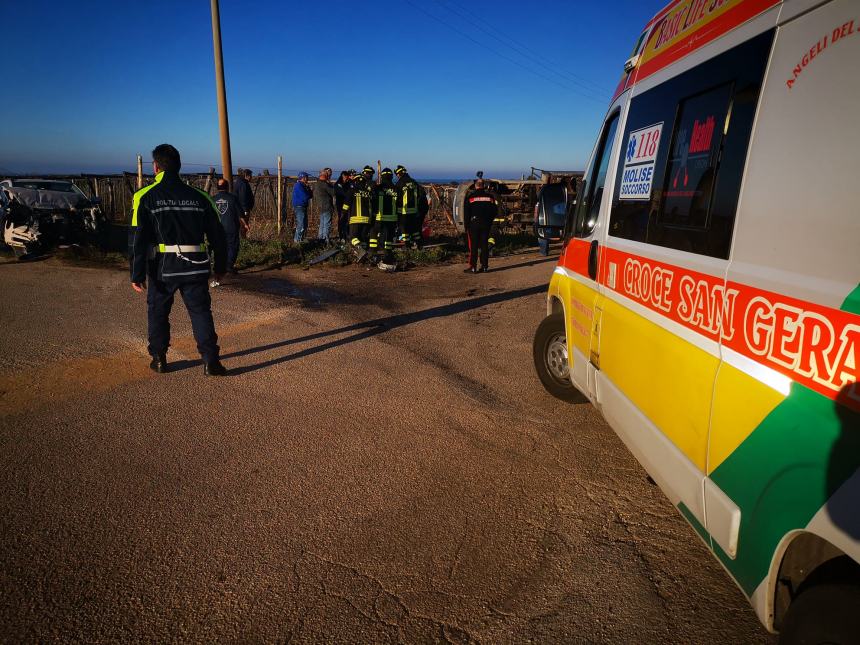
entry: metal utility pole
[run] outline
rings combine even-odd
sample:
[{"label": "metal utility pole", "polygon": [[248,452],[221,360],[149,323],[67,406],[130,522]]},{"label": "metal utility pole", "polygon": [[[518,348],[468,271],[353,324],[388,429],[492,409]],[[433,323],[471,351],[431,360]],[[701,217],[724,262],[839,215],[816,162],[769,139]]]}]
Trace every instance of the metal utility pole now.
[{"label": "metal utility pole", "polygon": [[222,175],[228,181],[231,191],[233,185],[232,166],[226,96],[221,40],[219,0],[211,0],[212,27],[215,65],[215,74],[219,119],[222,163]]}]

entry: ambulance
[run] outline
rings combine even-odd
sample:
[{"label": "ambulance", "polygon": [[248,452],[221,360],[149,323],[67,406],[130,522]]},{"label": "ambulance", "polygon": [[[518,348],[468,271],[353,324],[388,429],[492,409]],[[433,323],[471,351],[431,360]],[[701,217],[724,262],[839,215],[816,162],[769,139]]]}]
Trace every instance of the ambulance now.
[{"label": "ambulance", "polygon": [[675,0],[654,16],[639,37],[605,117],[576,202],[566,218],[563,249],[549,285],[546,316],[534,339],[534,365],[547,391],[563,399],[590,401],[676,506],[751,603],[762,623],[785,643],[860,643],[860,238],[860,0]]}]

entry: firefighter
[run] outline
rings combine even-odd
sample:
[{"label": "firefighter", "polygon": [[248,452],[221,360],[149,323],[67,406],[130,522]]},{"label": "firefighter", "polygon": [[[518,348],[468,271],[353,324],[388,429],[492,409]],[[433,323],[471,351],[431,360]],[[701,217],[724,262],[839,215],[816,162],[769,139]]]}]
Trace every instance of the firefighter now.
[{"label": "firefighter", "polygon": [[501,228],[506,222],[506,217],[495,217],[489,231],[488,244],[488,249],[491,254],[501,235]]},{"label": "firefighter", "polygon": [[426,193],[423,187],[412,178],[404,166],[398,165],[395,170],[398,180],[396,186],[398,191],[397,204],[397,211],[401,232],[401,238],[405,244],[410,245],[414,248],[420,248],[423,244],[422,232],[424,219],[429,209]]},{"label": "firefighter", "polygon": [[216,206],[208,194],[184,183],[179,176],[181,165],[180,153],[171,145],[162,143],[152,151],[154,183],[136,192],[133,197],[131,230],[130,267],[132,288],[139,293],[147,292],[148,330],[148,349],[152,359],[149,367],[160,374],[168,370],[166,355],[170,342],[169,315],[176,291],[180,292],[191,319],[193,333],[204,364],[204,375],[223,376],[228,372],[220,361],[208,287],[210,259],[206,244],[214,251],[214,271],[216,280],[222,278],[226,268],[227,251],[224,231]]},{"label": "firefighter", "polygon": [[371,253],[378,253],[381,247],[384,253],[382,259],[377,266],[382,270],[389,272],[396,270],[393,253],[396,227],[398,218],[396,208],[398,193],[397,189],[393,182],[393,174],[390,168],[384,168],[380,174],[380,183],[374,187],[373,192],[373,225],[369,243]]},{"label": "firefighter", "polygon": [[349,220],[349,209],[345,207],[347,195],[352,186],[352,181],[355,174],[355,169],[349,169],[341,172],[339,177],[335,185],[335,198],[337,217],[338,236],[342,242],[348,242]]},{"label": "firefighter", "polygon": [[347,192],[343,208],[349,212],[349,234],[351,246],[359,259],[363,258],[367,251],[368,237],[371,222],[372,208],[372,192],[373,186],[368,181],[367,176],[364,172],[355,176],[350,187]]},{"label": "firefighter", "polygon": [[375,172],[373,168],[369,164],[363,167],[362,173],[366,180],[368,186],[373,186],[373,179]]},{"label": "firefighter", "polygon": [[[467,195],[464,205],[464,221],[468,236],[470,253],[469,266],[464,272],[471,273],[486,272],[488,268],[489,249],[488,242],[492,225],[499,213],[498,198],[490,191],[485,189],[484,180],[480,178],[475,181],[474,190]],[[480,269],[477,265],[478,253],[480,249]]]}]

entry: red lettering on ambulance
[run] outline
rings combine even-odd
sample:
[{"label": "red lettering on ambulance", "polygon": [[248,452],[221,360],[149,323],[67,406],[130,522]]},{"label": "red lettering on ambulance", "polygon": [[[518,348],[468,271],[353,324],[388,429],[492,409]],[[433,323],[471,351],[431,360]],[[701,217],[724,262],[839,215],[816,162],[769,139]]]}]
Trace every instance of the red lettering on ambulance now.
[{"label": "red lettering on ambulance", "polygon": [[710,151],[715,122],[713,115],[708,117],[702,124],[697,120],[694,121],[692,134],[689,145],[689,152],[694,153]]},{"label": "red lettering on ambulance", "polygon": [[671,307],[670,291],[674,273],[661,267],[656,267],[646,262],[641,262],[629,257],[625,262],[624,269],[623,291],[626,295],[654,308],[664,311],[669,311]]},{"label": "red lettering on ambulance", "polygon": [[693,306],[693,290],[695,286],[695,282],[689,275],[683,275],[680,280],[679,284],[679,288],[681,299],[678,306],[677,312],[679,317],[686,322],[690,322],[692,316]]},{"label": "red lettering on ambulance", "polygon": [[770,303],[762,297],[755,297],[748,303],[744,319],[744,332],[747,347],[756,355],[763,356],[767,353],[772,332],[772,325],[773,317]]},{"label": "red lettering on ambulance", "polygon": [[837,391],[846,385],[860,380],[860,325],[848,324],[842,332],[840,339],[840,347],[833,371],[831,381]]},{"label": "red lettering on ambulance", "polygon": [[670,271],[661,268],[659,276],[660,278],[660,288],[655,286],[653,304],[664,312],[668,312],[671,308],[671,300],[670,295],[674,274]]},{"label": "red lettering on ambulance", "polygon": [[822,384],[826,384],[828,380],[819,375],[830,375],[830,366],[826,356],[831,352],[834,342],[834,333],[831,323],[823,316],[817,313],[808,311],[803,314],[801,321],[802,337],[800,351],[800,360],[796,368],[797,372]]},{"label": "red lettering on ambulance", "polygon": [[690,322],[695,325],[706,330],[710,328],[709,306],[709,293],[708,284],[703,280],[699,280],[696,286],[693,310]]},{"label": "red lettering on ambulance", "polygon": [[642,268],[639,284],[639,298],[642,300],[647,302],[650,298],[651,292],[651,280],[653,272],[651,266],[646,263]]},{"label": "red lettering on ambulance", "polygon": [[715,334],[719,332],[724,340],[731,340],[734,335],[734,311],[736,298],[739,293],[737,289],[727,289],[722,285],[716,285],[711,294],[711,308],[712,330]]},{"label": "red lettering on ambulance", "polygon": [[771,346],[768,358],[789,369],[793,368],[798,360],[800,344],[800,332],[798,322],[803,310],[783,304],[777,304],[773,309],[774,320]]}]

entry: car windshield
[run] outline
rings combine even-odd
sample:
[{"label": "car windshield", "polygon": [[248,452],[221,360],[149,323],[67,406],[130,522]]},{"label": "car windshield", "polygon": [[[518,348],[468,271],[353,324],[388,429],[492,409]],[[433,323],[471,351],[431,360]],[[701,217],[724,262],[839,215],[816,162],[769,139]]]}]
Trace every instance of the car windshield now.
[{"label": "car windshield", "polygon": [[77,192],[74,186],[71,182],[61,181],[39,180],[13,180],[12,187],[34,190],[51,191],[71,193]]}]

